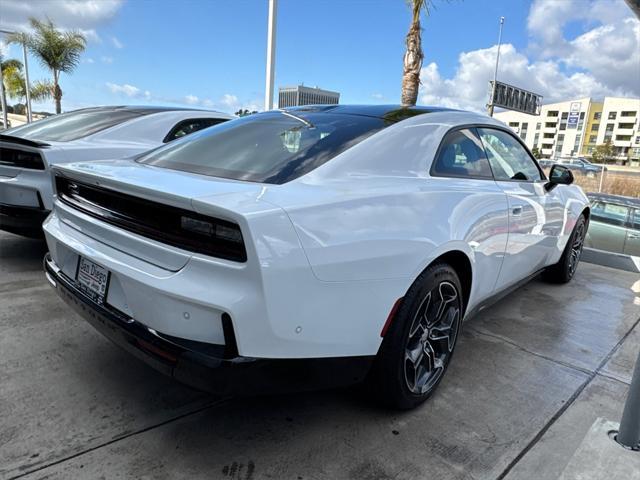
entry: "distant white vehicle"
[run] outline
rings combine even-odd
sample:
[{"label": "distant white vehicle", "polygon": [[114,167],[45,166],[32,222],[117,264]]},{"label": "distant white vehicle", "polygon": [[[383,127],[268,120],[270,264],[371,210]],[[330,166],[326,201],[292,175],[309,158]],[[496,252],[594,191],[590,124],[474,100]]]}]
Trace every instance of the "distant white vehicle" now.
[{"label": "distant white vehicle", "polygon": [[103,159],[123,158],[138,154],[196,131],[229,120],[233,116],[220,112],[181,108],[138,106],[111,106],[82,109],[6,130],[0,132],[0,229],[21,235],[38,237],[42,235],[41,224],[52,208],[53,195],[52,180],[50,169],[52,165],[78,161],[89,161]]},{"label": "distant white vehicle", "polygon": [[334,105],[293,108],[256,114],[207,129],[128,161],[115,160],[55,166],[56,202],[43,227],[50,252],[45,261],[46,276],[62,298],[109,338],[159,370],[189,384],[221,394],[353,383],[368,378],[373,393],[389,404],[401,408],[415,407],[435,391],[451,359],[462,321],[544,269],[549,280],[567,283],[576,272],[589,216],[589,202],[566,166],[553,165],[548,179],[522,141],[501,123],[483,115],[425,107]]}]

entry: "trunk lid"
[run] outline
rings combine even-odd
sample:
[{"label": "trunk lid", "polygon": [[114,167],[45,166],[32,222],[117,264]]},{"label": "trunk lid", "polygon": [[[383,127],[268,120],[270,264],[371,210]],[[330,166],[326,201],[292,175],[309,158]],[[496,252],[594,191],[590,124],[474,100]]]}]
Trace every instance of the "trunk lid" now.
[{"label": "trunk lid", "polygon": [[[246,243],[249,237],[246,216],[256,211],[271,210],[273,206],[257,200],[263,188],[261,185],[188,173],[139,164],[131,160],[115,160],[66,164],[54,166],[59,204],[58,212],[62,220],[98,241],[106,242],[134,256],[167,270],[176,271],[183,267],[192,255],[198,253],[238,262],[247,261]],[[86,216],[98,218],[98,222],[89,220]]]}]

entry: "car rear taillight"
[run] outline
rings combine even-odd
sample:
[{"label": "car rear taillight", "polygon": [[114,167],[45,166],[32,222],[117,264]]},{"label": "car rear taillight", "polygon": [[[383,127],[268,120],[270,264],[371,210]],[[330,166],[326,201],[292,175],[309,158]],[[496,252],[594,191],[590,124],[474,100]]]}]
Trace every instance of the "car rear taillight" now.
[{"label": "car rear taillight", "polygon": [[29,169],[44,170],[45,166],[40,154],[36,152],[22,150],[6,147],[0,147],[0,166],[7,166]]},{"label": "car rear taillight", "polygon": [[193,211],[163,204],[95,185],[90,185],[60,176],[56,176],[56,192],[59,200],[91,216],[124,229],[158,241],[194,252],[244,263],[248,258],[240,226],[232,221],[203,215]]}]

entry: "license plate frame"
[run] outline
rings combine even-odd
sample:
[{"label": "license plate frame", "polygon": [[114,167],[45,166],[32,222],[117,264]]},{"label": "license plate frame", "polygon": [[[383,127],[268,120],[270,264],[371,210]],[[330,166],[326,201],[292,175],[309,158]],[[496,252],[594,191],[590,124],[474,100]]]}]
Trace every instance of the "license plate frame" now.
[{"label": "license plate frame", "polygon": [[111,272],[104,267],[84,257],[80,256],[78,260],[76,276],[76,284],[81,291],[95,302],[102,305],[105,301],[107,295]]}]

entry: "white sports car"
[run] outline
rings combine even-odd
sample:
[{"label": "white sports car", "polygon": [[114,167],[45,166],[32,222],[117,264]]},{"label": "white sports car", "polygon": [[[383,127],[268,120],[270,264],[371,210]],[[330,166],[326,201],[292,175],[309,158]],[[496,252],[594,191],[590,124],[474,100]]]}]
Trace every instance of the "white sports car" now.
[{"label": "white sports car", "polygon": [[0,135],[0,229],[27,236],[42,237],[41,224],[52,208],[53,196],[52,178],[50,169],[52,165],[70,162],[120,158],[138,154],[198,130],[229,120],[232,116],[219,112],[180,108],[119,106],[89,108],[51,117],[3,131]]},{"label": "white sports car", "polygon": [[45,261],[46,276],[62,297],[105,335],[156,368],[192,386],[225,394],[349,384],[366,380],[376,395],[389,405],[410,409],[426,399],[437,387],[451,360],[462,321],[542,270],[552,281],[568,282],[576,270],[589,217],[589,202],[566,168],[555,165],[548,180],[522,142],[504,124],[479,114],[427,107],[341,106],[308,106],[267,112],[221,124],[150,152],[136,159],[69,164],[55,167],[57,197],[54,210],[43,225],[50,252]]}]

